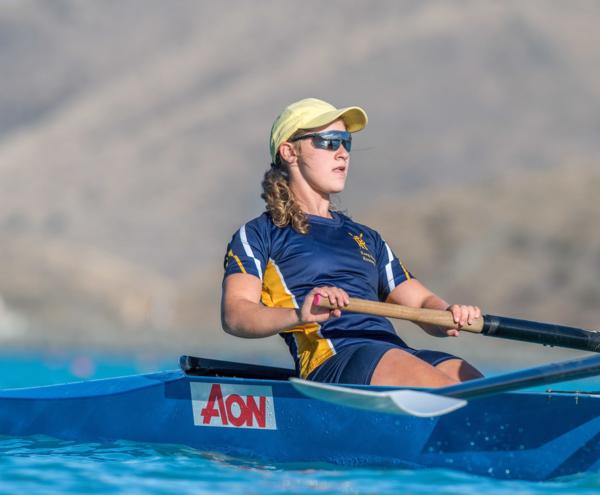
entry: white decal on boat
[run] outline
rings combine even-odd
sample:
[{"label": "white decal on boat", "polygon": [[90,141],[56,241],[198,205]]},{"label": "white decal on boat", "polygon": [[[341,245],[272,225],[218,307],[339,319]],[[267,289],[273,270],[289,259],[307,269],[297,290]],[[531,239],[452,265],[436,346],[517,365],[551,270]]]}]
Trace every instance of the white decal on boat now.
[{"label": "white decal on boat", "polygon": [[263,429],[277,430],[274,408],[272,389],[270,386],[191,382],[190,385],[194,425],[203,426]]}]

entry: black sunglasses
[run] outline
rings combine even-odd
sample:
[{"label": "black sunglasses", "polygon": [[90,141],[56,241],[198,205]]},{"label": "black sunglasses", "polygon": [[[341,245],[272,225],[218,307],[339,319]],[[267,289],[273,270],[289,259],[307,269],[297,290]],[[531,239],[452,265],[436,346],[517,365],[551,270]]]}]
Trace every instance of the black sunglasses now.
[{"label": "black sunglasses", "polygon": [[290,141],[293,142],[305,139],[312,139],[312,143],[315,148],[334,151],[337,151],[341,145],[345,148],[347,152],[351,152],[352,138],[351,133],[346,131],[326,131],[321,133],[310,133],[301,135],[291,139]]}]

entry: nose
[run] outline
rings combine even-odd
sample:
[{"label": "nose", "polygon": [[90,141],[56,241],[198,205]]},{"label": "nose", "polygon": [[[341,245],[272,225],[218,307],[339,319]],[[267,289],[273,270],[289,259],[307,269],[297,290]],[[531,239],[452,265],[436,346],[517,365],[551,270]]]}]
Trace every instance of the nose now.
[{"label": "nose", "polygon": [[350,156],[350,154],[342,144],[341,143],[335,155],[335,159],[343,159],[344,161],[348,161]]}]

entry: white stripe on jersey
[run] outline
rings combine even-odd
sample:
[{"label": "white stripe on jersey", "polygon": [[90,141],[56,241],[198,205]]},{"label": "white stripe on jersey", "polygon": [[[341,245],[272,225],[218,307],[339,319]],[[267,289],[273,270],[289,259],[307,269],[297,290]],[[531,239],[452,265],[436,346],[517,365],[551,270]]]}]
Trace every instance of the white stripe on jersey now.
[{"label": "white stripe on jersey", "polygon": [[385,267],[387,278],[389,290],[391,293],[396,286],[392,266],[393,258],[393,254],[388,244],[384,240],[384,244],[386,248],[388,256],[388,262]]},{"label": "white stripe on jersey", "polygon": [[262,281],[263,275],[260,261],[255,257],[251,248],[248,242],[246,232],[246,223],[240,229],[240,235],[241,239],[246,255],[254,260],[259,276]]}]

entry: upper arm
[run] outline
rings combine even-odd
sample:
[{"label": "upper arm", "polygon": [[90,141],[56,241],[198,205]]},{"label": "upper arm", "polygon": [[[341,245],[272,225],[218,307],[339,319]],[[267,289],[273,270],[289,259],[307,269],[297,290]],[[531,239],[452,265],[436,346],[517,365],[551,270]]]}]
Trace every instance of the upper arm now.
[{"label": "upper arm", "polygon": [[225,277],[222,288],[221,309],[221,321],[223,329],[226,331],[237,321],[244,320],[243,310],[247,305],[239,303],[250,302],[256,304],[260,303],[262,288],[262,283],[257,277],[243,273],[235,273]]},{"label": "upper arm", "polygon": [[235,273],[225,277],[223,281],[222,298],[223,304],[229,304],[238,300],[244,300],[255,303],[259,303],[261,299],[262,289],[262,285],[261,280],[254,276],[244,273]]},{"label": "upper arm", "polygon": [[433,294],[433,293],[417,280],[412,278],[396,286],[389,294],[386,300],[388,302],[411,307],[422,307],[424,301]]},{"label": "upper arm", "polygon": [[236,320],[236,312],[244,305],[236,304],[242,301],[246,301],[258,304],[261,300],[263,271],[269,256],[268,238],[261,223],[256,220],[243,225],[233,236],[227,246],[224,262],[224,278],[222,287],[221,314],[223,325],[225,328],[233,315]]}]

